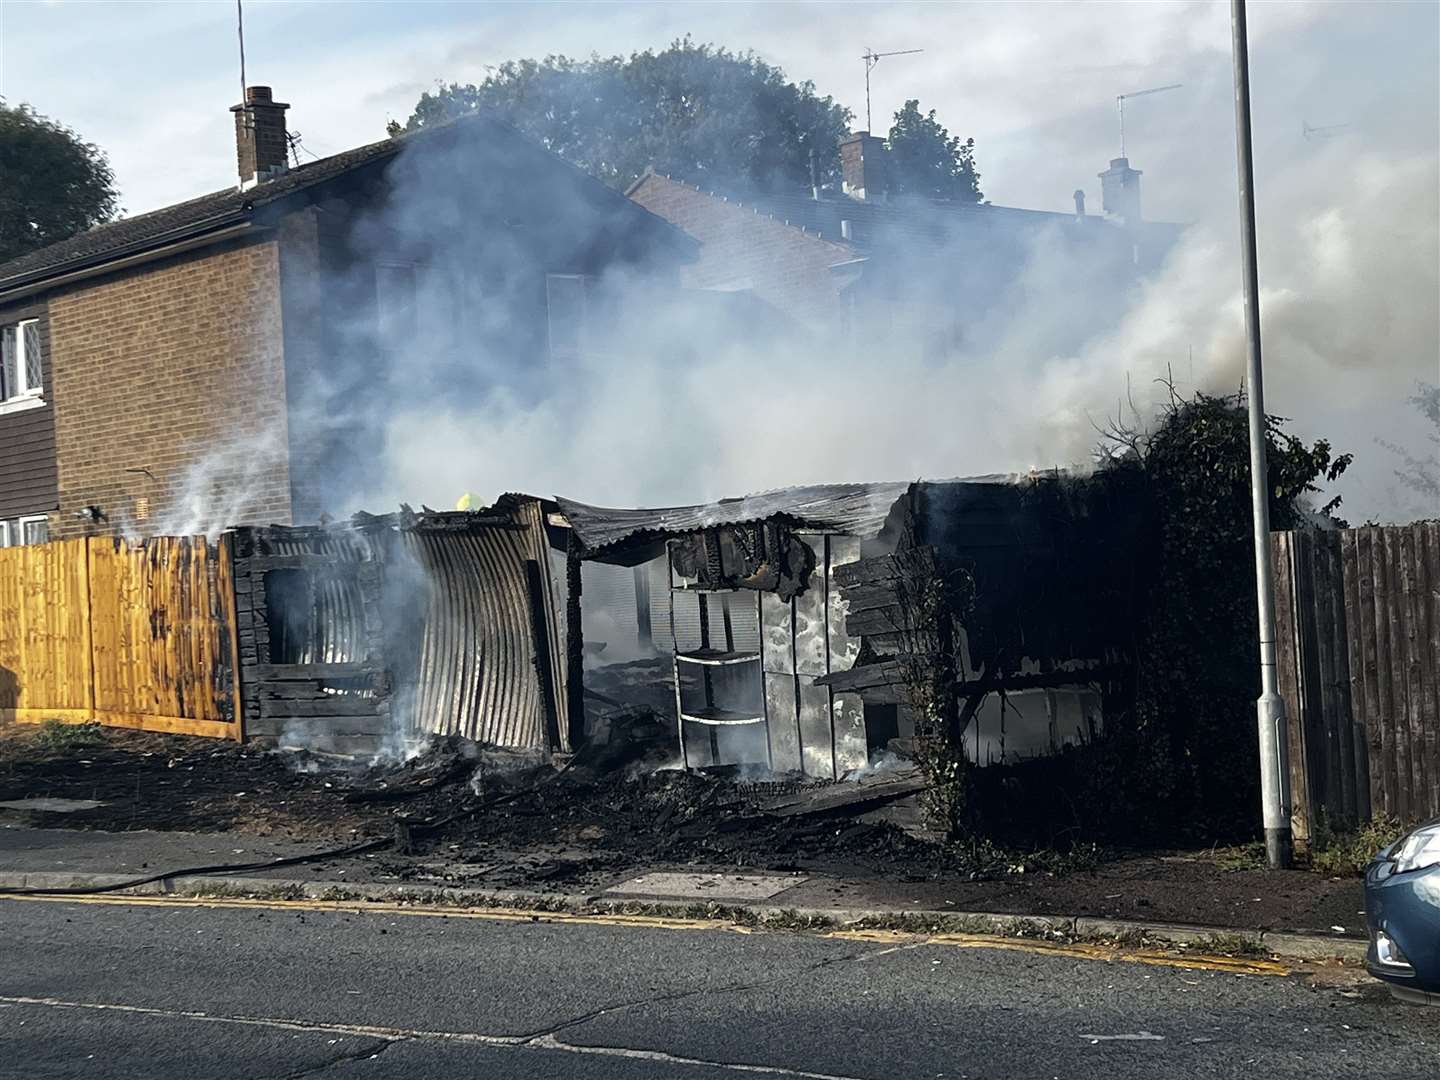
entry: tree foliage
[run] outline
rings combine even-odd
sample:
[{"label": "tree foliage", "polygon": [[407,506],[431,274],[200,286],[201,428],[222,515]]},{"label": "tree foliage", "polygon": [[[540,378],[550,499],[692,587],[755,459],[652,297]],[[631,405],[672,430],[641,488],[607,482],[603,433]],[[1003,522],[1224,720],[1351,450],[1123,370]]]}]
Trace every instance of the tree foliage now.
[{"label": "tree foliage", "polygon": [[974,138],[961,141],[937,121],[935,110],[922,115],[917,99],[911,99],[896,113],[887,141],[890,154],[889,173],[890,189],[893,194],[909,194],[929,198],[975,203],[982,199],[974,158]]},{"label": "tree foliage", "polygon": [[[577,60],[559,55],[505,62],[478,84],[449,84],[422,95],[403,130],[418,130],[479,109],[490,110],[548,148],[612,186],[624,189],[648,168],[694,182],[739,183],[768,190],[802,190],[810,187],[810,152],[815,151],[823,182],[832,179],[838,172],[838,143],[847,130],[851,113],[828,97],[818,97],[812,82],[791,83],[781,71],[749,53],[737,53],[684,38],[663,51]],[[391,124],[392,135],[403,129]]]},{"label": "tree foliage", "polygon": [[112,218],[117,210],[117,194],[113,186],[113,173],[104,152],[94,145],[83,141],[74,131],[35,112],[29,105],[10,106],[0,99],[0,260],[6,260],[59,241]]},{"label": "tree foliage", "polygon": [[[1258,819],[1258,755],[1254,706],[1260,691],[1247,410],[1243,396],[1199,396],[1172,400],[1159,423],[1146,437],[1120,437],[1125,449],[1114,464],[1142,470],[1153,505],[1155,534],[1147,574],[1149,598],[1139,648],[1136,712],[1137,754],[1130,778],[1171,811],[1158,818],[1209,837],[1252,834]],[[1326,439],[1308,445],[1284,430],[1285,420],[1267,416],[1267,461],[1271,528],[1279,531],[1303,526],[1312,513],[1307,506],[1322,481],[1334,481],[1351,464],[1352,454],[1335,454]],[[1319,509],[1325,515],[1338,508],[1337,497]]]},{"label": "tree foliage", "polygon": [[1432,448],[1428,454],[1418,454],[1385,440],[1378,440],[1380,444],[1400,458],[1400,465],[1394,473],[1404,487],[1420,495],[1427,506],[1440,509],[1440,385],[1419,382],[1415,394],[1407,399],[1424,417],[1432,429],[1426,436]]}]

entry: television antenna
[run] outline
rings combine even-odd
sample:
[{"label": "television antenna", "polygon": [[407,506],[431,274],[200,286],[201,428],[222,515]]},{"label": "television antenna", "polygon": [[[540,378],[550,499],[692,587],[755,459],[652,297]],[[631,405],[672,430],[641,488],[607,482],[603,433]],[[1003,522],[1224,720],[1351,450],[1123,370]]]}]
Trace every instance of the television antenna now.
[{"label": "television antenna", "polygon": [[1351,126],[1349,123],[1342,123],[1326,125],[1313,126],[1302,120],[1302,137],[1308,141],[1313,139],[1334,137],[1338,132]]},{"label": "television antenna", "polygon": [[1157,87],[1139,91],[1119,94],[1116,99],[1119,118],[1120,148],[1120,158],[1126,157],[1124,120],[1125,114],[1125,101],[1129,99],[1156,94],[1180,88],[1184,84],[1171,84],[1164,86]]},{"label": "television antenna", "polygon": [[237,33],[239,45],[240,79],[242,91],[240,100],[242,105],[247,101],[245,93],[247,86],[245,63],[243,17],[243,0],[236,0],[237,22]]},{"label": "television antenna", "polygon": [[924,49],[915,49],[884,52],[876,52],[868,48],[862,57],[865,63],[866,124],[866,132],[872,132],[870,80],[871,72],[881,58],[922,53]]}]

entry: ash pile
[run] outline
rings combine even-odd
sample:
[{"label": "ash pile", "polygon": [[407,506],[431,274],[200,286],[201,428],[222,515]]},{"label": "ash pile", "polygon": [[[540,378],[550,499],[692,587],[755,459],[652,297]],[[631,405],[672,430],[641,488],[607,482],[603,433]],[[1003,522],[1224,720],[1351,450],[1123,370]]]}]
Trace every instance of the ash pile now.
[{"label": "ash pile", "polygon": [[910,880],[932,877],[946,868],[946,852],[926,837],[905,832],[896,819],[919,818],[917,800],[924,785],[915,766],[896,757],[842,781],[755,774],[737,767],[685,771],[677,767],[671,726],[643,706],[615,710],[580,754],[570,758],[481,746],[455,738],[438,739],[410,762],[357,777],[344,798],[351,803],[389,804],[397,833],[397,854],[381,859],[379,868],[400,879],[495,887],[598,884],[638,866],[882,873]]}]

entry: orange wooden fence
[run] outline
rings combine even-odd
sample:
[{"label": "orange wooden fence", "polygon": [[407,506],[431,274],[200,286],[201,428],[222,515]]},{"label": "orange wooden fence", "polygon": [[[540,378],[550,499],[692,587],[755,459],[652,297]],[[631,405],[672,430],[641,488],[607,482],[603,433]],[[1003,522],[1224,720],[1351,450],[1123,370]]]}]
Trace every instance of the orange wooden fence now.
[{"label": "orange wooden fence", "polygon": [[228,537],[212,548],[203,537],[161,537],[133,543],[115,538],[93,538],[0,549],[0,714],[28,723],[51,719],[239,739],[243,733],[237,689],[236,620],[231,555]]}]

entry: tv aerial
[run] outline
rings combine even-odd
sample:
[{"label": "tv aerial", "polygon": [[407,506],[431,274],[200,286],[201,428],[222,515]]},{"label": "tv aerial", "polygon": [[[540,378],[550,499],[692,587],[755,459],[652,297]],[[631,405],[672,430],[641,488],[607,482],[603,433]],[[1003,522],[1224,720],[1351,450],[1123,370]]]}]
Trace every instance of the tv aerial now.
[{"label": "tv aerial", "polygon": [[1180,88],[1184,84],[1172,84],[1133,92],[1119,94],[1116,99],[1119,119],[1120,149],[1120,158],[1126,157],[1125,140],[1125,104],[1126,100],[1160,93]]},{"label": "tv aerial", "polygon": [[1302,120],[1302,137],[1308,141],[1334,137],[1341,131],[1350,127],[1350,123],[1341,123],[1325,125],[1311,125],[1307,122]]},{"label": "tv aerial", "polygon": [[866,130],[872,133],[870,80],[871,72],[881,58],[922,53],[924,49],[916,49],[882,52],[876,52],[868,47],[862,58],[865,63],[866,125]]}]

